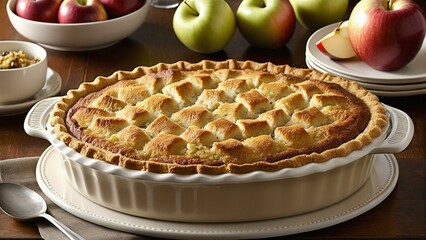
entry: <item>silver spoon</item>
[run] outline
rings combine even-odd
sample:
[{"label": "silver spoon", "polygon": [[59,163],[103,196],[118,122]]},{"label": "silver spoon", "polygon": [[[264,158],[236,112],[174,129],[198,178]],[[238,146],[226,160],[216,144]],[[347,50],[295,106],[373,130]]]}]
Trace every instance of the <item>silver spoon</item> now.
[{"label": "silver spoon", "polygon": [[43,198],[39,194],[32,190],[21,185],[7,182],[0,182],[0,207],[4,213],[16,219],[21,220],[29,220],[40,217],[47,219],[66,235],[68,238],[73,239],[79,240],[84,239],[63,224],[57,220],[52,216],[46,213],[47,205]]}]

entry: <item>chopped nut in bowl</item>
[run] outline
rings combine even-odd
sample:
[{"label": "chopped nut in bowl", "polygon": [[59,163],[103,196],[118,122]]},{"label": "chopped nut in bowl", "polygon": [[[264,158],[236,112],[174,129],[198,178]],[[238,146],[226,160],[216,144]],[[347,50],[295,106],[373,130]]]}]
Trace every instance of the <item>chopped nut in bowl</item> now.
[{"label": "chopped nut in bowl", "polygon": [[41,60],[37,57],[33,58],[34,59],[29,59],[25,53],[21,50],[14,50],[10,51],[2,51],[0,57],[0,69],[10,69],[26,67],[36,63],[40,61]]},{"label": "chopped nut in bowl", "polygon": [[47,52],[40,46],[33,43],[21,41],[0,41],[0,104],[8,104],[23,101],[33,96],[42,89],[46,81],[47,63]]}]

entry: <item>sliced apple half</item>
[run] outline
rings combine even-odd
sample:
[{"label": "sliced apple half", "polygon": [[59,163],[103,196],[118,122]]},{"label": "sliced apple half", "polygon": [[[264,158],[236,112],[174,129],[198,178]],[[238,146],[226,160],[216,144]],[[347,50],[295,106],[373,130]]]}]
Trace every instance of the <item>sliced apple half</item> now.
[{"label": "sliced apple half", "polygon": [[336,28],[330,33],[325,36],[316,43],[317,48],[323,53],[331,58],[331,59],[336,60],[347,59],[356,56],[356,54],[353,49],[349,39],[348,24],[348,20],[340,23],[338,27]]}]

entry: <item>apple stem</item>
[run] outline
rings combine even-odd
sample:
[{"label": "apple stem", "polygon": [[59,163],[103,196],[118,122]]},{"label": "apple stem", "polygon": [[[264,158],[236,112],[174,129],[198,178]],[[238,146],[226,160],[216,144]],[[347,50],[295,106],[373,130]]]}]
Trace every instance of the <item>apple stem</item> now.
[{"label": "apple stem", "polygon": [[77,1],[80,5],[84,5],[83,6],[87,5],[87,0],[79,0]]},{"label": "apple stem", "polygon": [[391,9],[392,1],[393,0],[388,0],[387,3],[387,10],[390,10]]},{"label": "apple stem", "polygon": [[198,16],[199,14],[199,12],[194,9],[187,1],[183,0],[184,3]]},{"label": "apple stem", "polygon": [[344,21],[340,21],[338,25],[338,28],[340,28]]}]

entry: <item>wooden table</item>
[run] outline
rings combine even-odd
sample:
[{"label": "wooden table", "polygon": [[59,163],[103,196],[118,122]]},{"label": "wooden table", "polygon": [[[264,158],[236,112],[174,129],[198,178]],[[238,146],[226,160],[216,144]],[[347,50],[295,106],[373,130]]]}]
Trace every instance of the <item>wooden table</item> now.
[{"label": "wooden table", "polygon": [[[139,65],[150,66],[160,62],[172,63],[181,60],[192,62],[197,62],[204,59],[221,60],[232,58],[239,60],[252,60],[260,62],[269,61],[276,64],[287,64],[297,67],[306,67],[305,60],[305,44],[311,33],[297,25],[294,35],[286,47],[275,50],[265,50],[253,48],[244,40],[238,31],[223,51],[209,55],[203,55],[192,52],[182,45],[176,37],[172,28],[172,18],[174,10],[162,10],[151,8],[146,21],[140,29],[128,38],[111,47],[101,50],[86,52],[64,52],[48,50],[48,66],[61,75],[63,82],[63,86],[60,94],[65,94],[68,89],[77,87],[82,81],[92,81],[96,76],[101,75],[107,76],[117,70],[131,70]],[[426,100],[426,95],[405,97],[380,97],[381,101],[404,111],[410,115],[415,125],[415,134],[411,144],[406,150],[395,155],[398,159],[400,174],[397,186],[387,199],[371,210],[360,216],[337,225],[320,230],[290,236],[291,239],[315,238],[320,239],[368,239],[372,238],[391,239],[405,239],[426,238],[426,109],[424,104]],[[25,114],[21,114],[16,116],[0,117],[0,159],[5,159],[39,155],[50,145],[47,141],[28,136],[24,131],[22,126]],[[30,222],[21,223],[13,220],[0,212],[0,238],[15,238],[36,239],[41,238],[35,226]],[[6,1],[1,1],[0,8],[0,40],[26,40],[14,30],[8,20],[5,9]],[[232,7],[235,11],[239,2],[230,1]],[[425,9],[425,2],[419,0],[418,3]],[[351,8],[357,1],[351,1]]]}]

